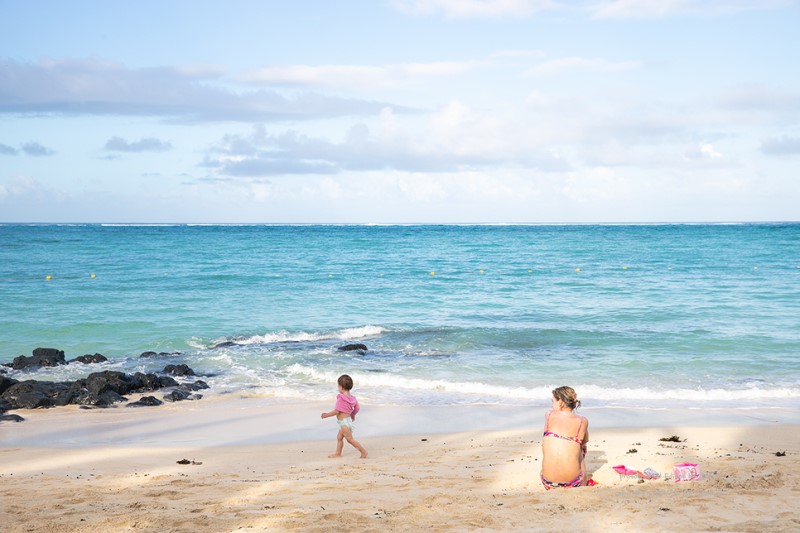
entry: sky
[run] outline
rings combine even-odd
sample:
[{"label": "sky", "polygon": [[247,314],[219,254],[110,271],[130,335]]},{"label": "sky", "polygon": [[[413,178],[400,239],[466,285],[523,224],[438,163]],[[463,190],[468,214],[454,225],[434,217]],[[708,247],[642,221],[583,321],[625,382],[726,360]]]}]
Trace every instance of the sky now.
[{"label": "sky", "polygon": [[140,0],[133,2],[74,0],[0,0],[0,222],[237,223],[586,223],[799,221],[800,211],[800,0],[290,0]]}]

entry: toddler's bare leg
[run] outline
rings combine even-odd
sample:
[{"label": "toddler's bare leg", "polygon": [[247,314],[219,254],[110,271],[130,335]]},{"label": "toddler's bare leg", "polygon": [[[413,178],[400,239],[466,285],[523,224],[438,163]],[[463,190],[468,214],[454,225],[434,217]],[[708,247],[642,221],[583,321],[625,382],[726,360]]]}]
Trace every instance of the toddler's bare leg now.
[{"label": "toddler's bare leg", "polygon": [[341,432],[344,436],[348,443],[355,447],[360,453],[360,458],[366,458],[368,455],[368,453],[358,441],[354,439],[352,435],[352,431],[348,428],[343,427]]},{"label": "toddler's bare leg", "polygon": [[330,458],[341,458],[343,450],[344,428],[340,428],[340,429],[337,435],[337,447],[335,453],[328,456]]}]

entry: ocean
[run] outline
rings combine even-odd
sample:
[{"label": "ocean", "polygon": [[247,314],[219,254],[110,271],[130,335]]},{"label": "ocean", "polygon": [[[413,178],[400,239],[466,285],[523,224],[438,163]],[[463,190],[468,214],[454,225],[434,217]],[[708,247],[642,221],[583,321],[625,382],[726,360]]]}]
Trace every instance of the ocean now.
[{"label": "ocean", "polygon": [[[14,379],[66,380],[103,370],[154,372],[169,364],[186,363],[212,387],[206,394],[257,397],[270,402],[331,401],[339,374],[351,374],[361,404],[406,405],[506,405],[548,407],[551,389],[562,384],[576,388],[585,408],[630,408],[797,409],[800,405],[800,224],[765,224],[522,225],[0,225],[0,363],[44,346],[64,350],[68,359],[85,354],[103,353],[109,362],[7,372]],[[340,346],[365,343],[367,352],[339,351]],[[164,352],[158,357],[140,358],[144,351]]]}]

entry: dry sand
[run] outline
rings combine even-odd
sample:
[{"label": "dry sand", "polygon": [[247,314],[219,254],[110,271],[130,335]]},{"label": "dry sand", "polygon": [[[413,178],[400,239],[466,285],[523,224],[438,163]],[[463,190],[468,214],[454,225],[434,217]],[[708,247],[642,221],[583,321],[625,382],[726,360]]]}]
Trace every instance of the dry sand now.
[{"label": "dry sand", "polygon": [[[775,421],[756,425],[627,428],[592,427],[587,466],[599,486],[545,492],[539,481],[541,413],[529,413],[530,425],[498,430],[439,433],[448,424],[422,426],[418,434],[391,435],[387,425],[368,431],[356,435],[371,454],[365,461],[347,444],[343,459],[327,459],[334,447],[335,423],[315,420],[326,406],[314,404],[268,407],[236,401],[164,408],[85,411],[70,408],[22,412],[26,423],[0,423],[0,529],[4,532],[141,531],[153,532],[304,531],[755,531],[800,531],[799,427]],[[650,467],[669,475],[674,462],[698,462],[706,479],[679,483],[664,479],[640,483],[619,477],[610,467],[621,464],[639,469]],[[414,420],[414,411],[376,409],[383,420]],[[677,435],[683,442],[661,442],[659,438]],[[425,419],[449,413],[443,408]],[[310,434],[299,431],[304,425],[314,428]]]}]

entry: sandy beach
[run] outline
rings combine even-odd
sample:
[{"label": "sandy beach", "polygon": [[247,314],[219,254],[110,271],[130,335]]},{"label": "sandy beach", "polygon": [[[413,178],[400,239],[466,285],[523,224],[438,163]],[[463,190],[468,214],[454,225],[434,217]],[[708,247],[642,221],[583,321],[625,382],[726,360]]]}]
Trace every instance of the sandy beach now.
[{"label": "sandy beach", "polygon": [[[17,412],[26,422],[0,424],[0,522],[8,532],[149,531],[376,531],[675,531],[792,531],[800,528],[800,483],[796,476],[800,446],[798,426],[778,419],[737,424],[612,428],[592,425],[587,467],[599,486],[546,492],[539,481],[541,413],[523,409],[496,409],[487,420],[506,419],[490,430],[447,431],[462,424],[471,410],[452,407],[428,410],[372,407],[356,433],[370,454],[364,461],[348,446],[342,459],[327,459],[334,446],[335,424],[315,420],[326,406],[319,404],[272,406],[248,399],[183,403],[151,410],[115,409],[86,411],[69,408]],[[700,464],[704,480],[677,483],[670,479],[642,481],[621,477],[610,468],[619,464],[671,474],[673,464],[686,461]],[[681,442],[660,441],[675,434]]]}]

